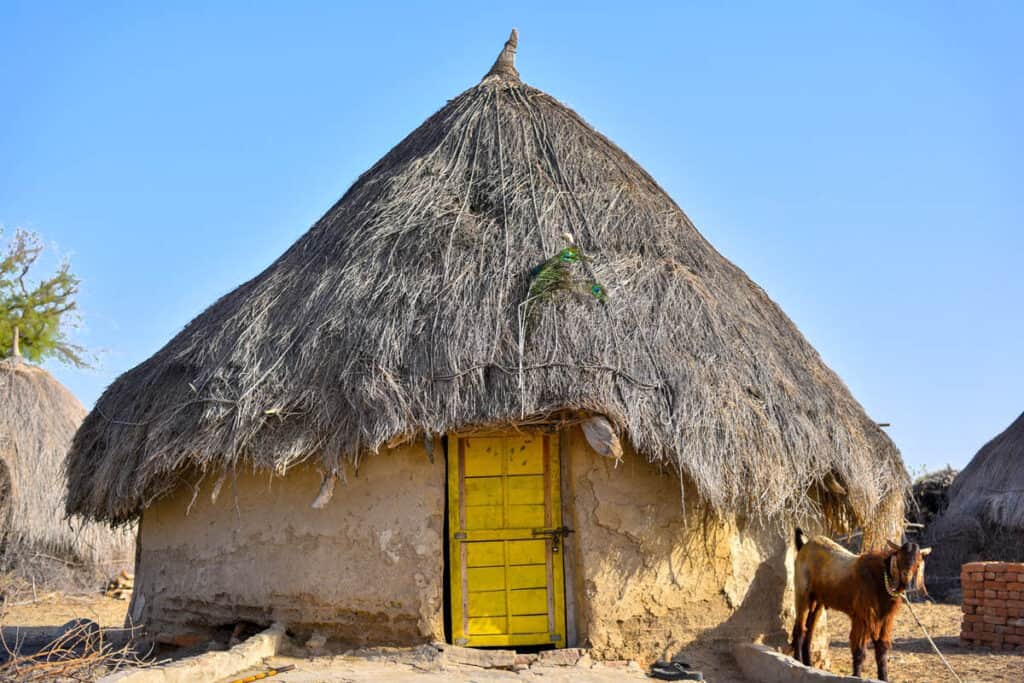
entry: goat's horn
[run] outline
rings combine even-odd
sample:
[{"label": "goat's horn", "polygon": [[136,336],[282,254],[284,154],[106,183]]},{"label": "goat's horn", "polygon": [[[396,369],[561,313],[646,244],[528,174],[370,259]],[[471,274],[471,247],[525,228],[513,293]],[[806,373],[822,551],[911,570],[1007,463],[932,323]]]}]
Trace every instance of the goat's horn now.
[{"label": "goat's horn", "polygon": [[932,552],[932,548],[931,547],[927,547],[920,550],[920,554],[923,556],[927,556],[928,555]]},{"label": "goat's horn", "polygon": [[900,546],[892,542],[891,540],[887,540],[887,543],[889,547],[893,550],[899,550]]}]

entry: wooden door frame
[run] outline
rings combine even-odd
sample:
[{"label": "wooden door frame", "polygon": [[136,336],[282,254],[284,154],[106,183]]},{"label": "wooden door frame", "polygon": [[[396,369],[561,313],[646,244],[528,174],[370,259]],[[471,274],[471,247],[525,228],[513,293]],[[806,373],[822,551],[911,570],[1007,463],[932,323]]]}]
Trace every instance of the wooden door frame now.
[{"label": "wooden door frame", "polygon": [[[457,444],[460,438],[472,436],[501,435],[532,431],[550,432],[558,437],[559,476],[559,497],[562,525],[576,525],[574,488],[571,484],[570,451],[568,447],[570,430],[562,428],[559,423],[538,423],[526,428],[499,429],[495,427],[452,431],[443,436],[442,449],[445,460],[445,496],[442,552],[444,557],[443,588],[445,635],[449,644],[454,644],[454,625],[453,606],[455,597],[450,579],[452,567],[450,515],[451,495],[451,467],[458,467],[458,461],[449,457],[452,440]],[[576,562],[577,550],[574,540],[575,533],[562,537],[562,556],[563,601],[565,633],[564,643],[552,643],[555,649],[576,647],[578,642],[576,596]]]}]

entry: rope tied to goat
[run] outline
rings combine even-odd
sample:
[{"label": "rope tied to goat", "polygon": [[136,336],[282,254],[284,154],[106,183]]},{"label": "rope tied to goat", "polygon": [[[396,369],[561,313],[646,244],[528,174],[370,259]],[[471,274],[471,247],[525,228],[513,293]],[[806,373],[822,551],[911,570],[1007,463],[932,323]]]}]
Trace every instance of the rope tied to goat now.
[{"label": "rope tied to goat", "polygon": [[927,630],[914,611],[912,606],[906,594],[900,594],[902,598],[915,621],[921,629],[933,649],[958,683],[964,683],[960,677],[952,667],[931,637]]}]

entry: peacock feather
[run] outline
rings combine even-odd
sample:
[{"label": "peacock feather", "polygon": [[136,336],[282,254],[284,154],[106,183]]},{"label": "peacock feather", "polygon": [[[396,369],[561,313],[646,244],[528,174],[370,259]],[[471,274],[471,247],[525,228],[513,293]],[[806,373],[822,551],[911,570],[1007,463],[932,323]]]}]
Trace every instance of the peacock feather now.
[{"label": "peacock feather", "polygon": [[529,290],[524,304],[526,311],[527,335],[536,322],[540,306],[562,291],[584,296],[591,296],[603,304],[607,302],[607,292],[603,286],[585,276],[589,274],[589,268],[583,268],[589,261],[577,246],[568,246],[532,269]]}]

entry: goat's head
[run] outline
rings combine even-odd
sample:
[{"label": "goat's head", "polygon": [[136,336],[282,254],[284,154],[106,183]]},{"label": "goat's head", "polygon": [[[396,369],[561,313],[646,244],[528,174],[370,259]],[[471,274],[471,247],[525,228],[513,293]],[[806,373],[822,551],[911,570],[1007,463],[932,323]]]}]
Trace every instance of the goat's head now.
[{"label": "goat's head", "polygon": [[889,593],[894,596],[903,592],[909,588],[913,588],[926,593],[924,582],[924,558],[931,552],[931,548],[920,548],[916,543],[908,541],[901,546],[887,540],[890,553],[887,559],[886,572],[886,588]]}]

